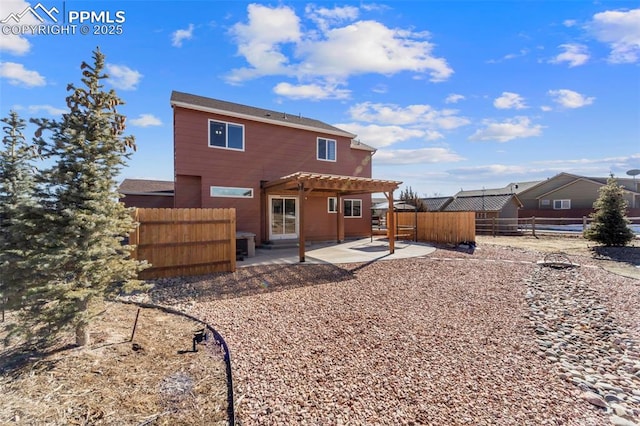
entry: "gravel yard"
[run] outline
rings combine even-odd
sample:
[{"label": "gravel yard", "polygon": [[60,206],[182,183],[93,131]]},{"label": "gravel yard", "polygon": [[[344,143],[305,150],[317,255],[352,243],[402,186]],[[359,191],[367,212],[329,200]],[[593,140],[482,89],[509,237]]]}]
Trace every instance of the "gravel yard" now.
[{"label": "gravel yard", "polygon": [[[426,258],[374,262],[370,264],[265,266],[244,268],[233,274],[190,280],[186,283],[166,282],[155,291],[155,302],[175,305],[213,325],[225,338],[232,352],[238,418],[242,425],[307,424],[311,425],[358,424],[588,425],[629,424],[640,419],[640,360],[637,346],[640,339],[640,281],[604,272],[589,258],[571,258],[584,266],[572,270],[570,279],[534,264],[543,257],[540,253],[510,248],[484,246],[474,252],[440,249]],[[563,290],[551,286],[560,282],[574,289],[582,285],[590,290],[568,293],[576,302],[574,311],[556,302]],[[594,345],[615,345],[616,350],[588,351]],[[603,336],[597,322],[605,318],[609,327]],[[580,336],[571,335],[574,324],[581,324]],[[584,314],[596,304],[598,316]],[[561,330],[557,317],[566,316]]]}]

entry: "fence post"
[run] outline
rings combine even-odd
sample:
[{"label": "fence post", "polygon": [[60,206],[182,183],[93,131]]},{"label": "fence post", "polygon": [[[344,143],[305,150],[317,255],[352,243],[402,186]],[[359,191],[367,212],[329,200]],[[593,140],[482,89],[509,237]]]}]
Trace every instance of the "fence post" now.
[{"label": "fence post", "polygon": [[583,216],[583,234],[585,230],[586,232],[587,222],[587,217],[585,216]]},{"label": "fence post", "polygon": [[496,222],[495,217],[492,217],[492,236],[496,237]]},{"label": "fence post", "polygon": [[532,216],[532,234],[535,238],[536,237],[535,224],[535,216]]}]

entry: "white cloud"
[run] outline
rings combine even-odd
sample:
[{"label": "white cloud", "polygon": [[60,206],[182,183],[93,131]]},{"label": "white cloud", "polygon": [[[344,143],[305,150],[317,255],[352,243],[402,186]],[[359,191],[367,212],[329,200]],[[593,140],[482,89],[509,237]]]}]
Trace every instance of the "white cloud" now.
[{"label": "white cloud", "polygon": [[428,72],[434,82],[444,81],[450,77],[453,72],[444,59],[432,56],[433,45],[425,40],[428,34],[399,29],[391,29],[376,21],[360,21],[344,27],[331,29],[325,33],[323,40],[309,40],[298,46],[298,53],[306,58],[299,68],[299,74],[321,75],[345,78],[352,75],[371,73],[378,73],[388,75],[403,71],[411,71],[421,73]]},{"label": "white cloud", "polygon": [[29,87],[44,86],[46,82],[45,78],[36,71],[28,70],[22,64],[11,62],[0,62],[0,77],[5,78],[9,80],[9,84],[19,86],[21,85]]},{"label": "white cloud", "polygon": [[627,11],[607,11],[595,14],[589,26],[592,30],[599,41],[609,44],[611,51],[609,57],[609,61],[613,63],[634,63],[640,61],[640,8]]},{"label": "white cloud", "polygon": [[357,135],[362,142],[375,148],[380,148],[388,146],[411,139],[435,137],[436,135],[432,134],[420,129],[413,129],[400,126],[384,126],[373,124],[365,125],[357,123],[346,123],[342,124],[336,124],[336,127],[344,129]]},{"label": "white cloud", "polygon": [[332,26],[345,22],[357,19],[359,12],[358,8],[352,6],[338,7],[331,9],[316,6],[315,4],[306,5],[305,12],[308,18],[314,22],[323,31],[325,31]]},{"label": "white cloud", "polygon": [[160,119],[151,114],[140,114],[137,118],[130,119],[130,123],[134,126],[141,127],[162,126],[162,123]]},{"label": "white cloud", "polygon": [[568,20],[563,21],[563,25],[568,28],[574,27],[577,23],[577,21],[575,20],[566,19]]},{"label": "white cloud", "polygon": [[398,125],[416,125],[427,128],[431,127],[451,130],[471,123],[467,118],[457,116],[458,111],[450,109],[437,110],[428,105],[422,104],[410,105],[406,107],[402,107],[394,104],[388,104],[365,102],[354,105],[350,108],[349,113],[353,119],[360,121],[374,123]]},{"label": "white cloud", "polygon": [[531,137],[541,135],[543,126],[539,125],[533,125],[528,117],[520,116],[500,123],[498,123],[488,120],[484,120],[485,127],[476,131],[469,139],[474,140],[489,141],[494,140],[498,142],[507,142],[514,139]]},{"label": "white cloud", "polygon": [[569,67],[574,67],[578,66],[583,65],[588,61],[590,57],[587,46],[580,44],[563,44],[558,47],[565,50],[549,62],[559,64],[567,61]]},{"label": "white cloud", "polygon": [[57,108],[50,105],[31,105],[28,107],[28,111],[33,114],[36,114],[43,110],[46,114],[54,116],[63,114],[69,112],[68,109]]},{"label": "white cloud", "polygon": [[460,94],[449,94],[445,100],[445,103],[456,103],[462,100],[465,100],[465,96]]},{"label": "white cloud", "polygon": [[457,162],[465,159],[449,149],[440,147],[433,147],[431,148],[410,149],[390,150],[380,150],[375,153],[375,164],[382,165],[423,164],[432,163],[438,163]]},{"label": "white cloud", "polygon": [[109,77],[108,81],[115,87],[124,90],[135,90],[137,85],[143,76],[140,72],[133,70],[126,66],[122,65],[107,64],[106,67],[107,73]]},{"label": "white cloud", "polygon": [[24,37],[19,36],[15,35],[6,35],[2,34],[0,38],[0,51],[5,51],[11,54],[16,55],[23,55],[30,51],[31,46],[30,42]]},{"label": "white cloud", "polygon": [[499,109],[522,109],[527,108],[524,99],[519,94],[510,92],[503,92],[502,95],[494,100],[494,106]]},{"label": "white cloud", "polygon": [[347,99],[351,96],[351,91],[345,89],[341,89],[334,85],[306,84],[295,85],[285,82],[283,82],[276,85],[273,90],[276,94],[293,99],[306,99],[315,100],[338,99]]},{"label": "white cloud", "polygon": [[179,29],[172,33],[172,46],[177,47],[182,47],[183,41],[186,40],[191,40],[193,36],[194,25],[190,23],[187,29]]},{"label": "white cloud", "polygon": [[257,4],[249,4],[248,9],[248,24],[238,23],[233,26],[231,33],[235,38],[238,44],[238,53],[245,58],[252,68],[233,69],[228,77],[228,81],[237,83],[244,80],[265,75],[288,75],[292,72],[287,69],[289,60],[280,50],[282,44],[297,42],[301,38],[300,27],[300,21],[293,10],[286,6],[271,8]]},{"label": "white cloud", "polygon": [[[359,11],[353,6],[338,7],[331,9],[310,5],[305,10],[315,27],[302,29],[300,19],[292,8],[286,6],[272,7],[252,3],[248,8],[248,22],[235,24],[230,32],[238,46],[238,54],[248,62],[248,67],[234,69],[226,76],[229,83],[237,84],[249,79],[265,76],[279,75],[298,78],[301,87],[309,86],[309,81],[325,80],[327,85],[345,84],[349,77],[360,74],[375,73],[390,75],[405,71],[429,75],[431,80],[435,82],[447,80],[453,72],[444,59],[433,56],[434,45],[427,40],[429,33],[389,28],[377,21],[365,21],[349,22],[357,19]],[[299,96],[299,91],[291,91],[295,96]],[[312,90],[311,96],[317,96]]]},{"label": "white cloud", "polygon": [[571,90],[565,89],[560,89],[558,90],[549,90],[548,93],[553,99],[553,101],[562,106],[562,107],[574,109],[575,108],[580,108],[592,104],[595,99],[594,97],[587,97],[577,92]]},{"label": "white cloud", "polygon": [[502,58],[498,59],[492,59],[485,61],[488,63],[500,63],[507,60],[510,60],[525,56],[529,54],[529,50],[527,49],[522,49],[517,53],[512,53],[504,55]]},{"label": "white cloud", "polygon": [[[0,37],[0,51],[5,51],[14,55],[23,55],[29,52],[31,48],[31,44],[26,37],[12,34],[8,30],[6,35],[2,30]],[[3,0],[1,4],[0,15],[0,20],[7,19],[12,14],[19,15],[26,9],[31,6],[28,2],[21,0]],[[42,23],[32,13],[27,13],[20,18],[19,25],[38,25]],[[9,18],[7,25],[15,25],[18,23]],[[46,15],[40,11],[39,15],[46,19]],[[5,26],[0,23],[0,30]]]}]

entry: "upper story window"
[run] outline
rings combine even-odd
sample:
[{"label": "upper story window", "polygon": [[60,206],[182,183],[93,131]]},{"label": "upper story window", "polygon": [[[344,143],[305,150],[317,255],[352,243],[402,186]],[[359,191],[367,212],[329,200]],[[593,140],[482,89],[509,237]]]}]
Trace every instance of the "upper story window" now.
[{"label": "upper story window", "polygon": [[244,151],[244,126],[239,124],[223,122],[213,120],[209,120],[209,146],[213,147]]},{"label": "upper story window", "polygon": [[331,139],[321,138],[317,138],[317,160],[330,161],[336,162],[336,141]]},{"label": "upper story window", "polygon": [[559,200],[553,200],[553,208],[557,210],[558,209],[571,209],[571,200],[567,199],[563,199]]}]

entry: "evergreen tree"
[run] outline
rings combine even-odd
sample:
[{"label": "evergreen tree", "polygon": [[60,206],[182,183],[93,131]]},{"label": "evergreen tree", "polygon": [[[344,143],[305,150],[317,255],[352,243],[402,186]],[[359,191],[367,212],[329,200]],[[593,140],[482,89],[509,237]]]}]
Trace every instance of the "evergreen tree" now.
[{"label": "evergreen tree", "polygon": [[[125,117],[117,112],[116,107],[124,103],[113,90],[105,91],[102,81],[108,77],[104,72],[104,55],[97,48],[93,53],[94,64],[81,63],[83,88],[71,84],[66,88],[70,93],[66,99],[69,110],[59,121],[33,120],[39,127],[35,137],[42,151],[53,160],[53,166],[43,172],[46,191],[42,194],[44,209],[43,221],[48,229],[39,260],[47,285],[40,290],[47,291],[47,307],[39,313],[48,328],[56,330],[70,326],[75,327],[76,345],[89,344],[88,326],[94,302],[122,291],[141,287],[135,278],[142,264],[130,257],[130,247],[123,242],[134,225],[131,213],[118,199],[116,177],[135,148],[134,137],[123,135],[125,128]],[[48,141],[42,137],[43,129],[52,133]]]},{"label": "evergreen tree", "polygon": [[591,225],[584,233],[584,238],[609,246],[625,246],[634,238],[634,234],[628,225],[630,223],[626,216],[627,203],[624,198],[624,194],[622,186],[618,185],[616,180],[612,174],[605,185],[599,189],[599,197],[594,204],[595,212],[591,215],[592,221]]},{"label": "evergreen tree", "polygon": [[35,146],[28,143],[23,133],[27,123],[14,111],[10,111],[9,116],[0,120],[5,123],[3,127],[4,135],[0,152],[0,302],[4,313],[5,308],[12,310],[21,308],[27,295],[30,282],[31,268],[29,264],[30,257],[33,253],[34,245],[31,237],[33,224],[30,220],[31,214],[36,207],[35,190],[36,186],[34,168],[39,156]]},{"label": "evergreen tree", "polygon": [[403,190],[401,190],[400,195],[400,200],[412,206],[416,207],[416,211],[421,212],[425,212],[429,210],[424,200],[419,197],[418,194],[413,191],[411,187],[408,187]]}]

